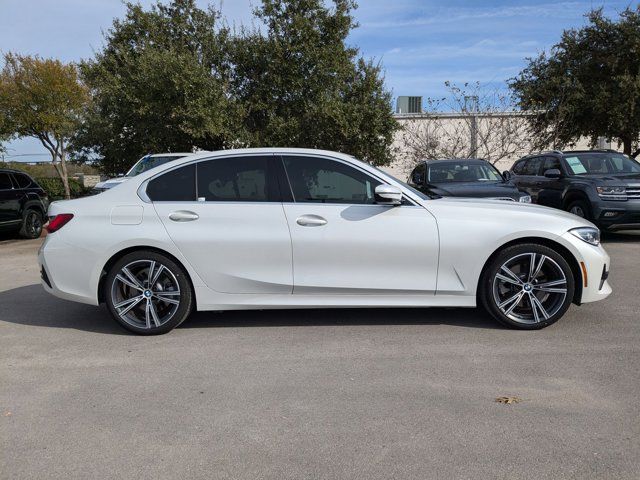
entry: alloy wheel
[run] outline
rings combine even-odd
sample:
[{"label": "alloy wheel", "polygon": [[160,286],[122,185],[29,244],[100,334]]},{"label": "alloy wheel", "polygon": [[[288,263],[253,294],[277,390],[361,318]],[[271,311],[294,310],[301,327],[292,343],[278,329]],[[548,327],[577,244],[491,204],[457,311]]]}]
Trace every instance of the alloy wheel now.
[{"label": "alloy wheel", "polygon": [[155,260],[142,259],[131,262],[122,267],[113,280],[111,288],[111,302],[116,312],[123,321],[134,327],[151,330],[160,327],[173,318],[180,305],[181,293],[176,275],[165,265]]},{"label": "alloy wheel", "polygon": [[515,256],[504,262],[493,278],[493,298],[498,309],[507,317],[516,322],[526,324],[534,324],[549,320],[563,307],[568,291],[568,285],[566,275],[558,263],[548,256],[538,253],[524,253]]},{"label": "alloy wheel", "polygon": [[586,218],[586,216],[585,212],[582,207],[578,205],[574,205],[570,210],[570,214],[571,213],[582,218]]},{"label": "alloy wheel", "polygon": [[30,211],[27,216],[26,221],[26,231],[29,237],[34,238],[38,237],[40,235],[42,228],[42,222],[39,214],[33,211]]}]

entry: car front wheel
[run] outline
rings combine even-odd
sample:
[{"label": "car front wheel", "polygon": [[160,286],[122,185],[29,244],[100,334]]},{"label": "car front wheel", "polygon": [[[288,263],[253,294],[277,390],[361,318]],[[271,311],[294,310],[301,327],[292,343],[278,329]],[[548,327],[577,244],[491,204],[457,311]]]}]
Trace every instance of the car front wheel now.
[{"label": "car front wheel", "polygon": [[30,239],[34,239],[39,238],[42,232],[43,226],[43,221],[42,214],[38,211],[33,209],[28,209],[25,213],[19,234],[24,238]]},{"label": "car front wheel", "polygon": [[104,283],[104,298],[111,314],[123,327],[132,332],[143,335],[153,335],[166,333],[181,324],[191,313],[193,302],[193,295],[187,275],[183,268],[167,256],[151,251],[137,251],[124,256],[111,267]]},{"label": "car front wheel", "polygon": [[483,273],[479,291],[480,300],[487,311],[500,322],[510,327],[529,330],[542,328],[552,324],[562,317],[571,304],[574,295],[575,283],[571,268],[564,257],[549,247],[537,244],[523,244],[508,247],[491,261]]}]

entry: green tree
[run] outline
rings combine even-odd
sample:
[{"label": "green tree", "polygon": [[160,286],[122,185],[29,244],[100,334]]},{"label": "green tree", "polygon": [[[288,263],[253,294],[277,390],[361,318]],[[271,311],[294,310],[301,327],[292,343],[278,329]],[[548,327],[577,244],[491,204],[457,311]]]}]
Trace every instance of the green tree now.
[{"label": "green tree", "polygon": [[175,0],[166,5],[159,2],[146,11],[138,4],[128,3],[126,17],[121,20],[114,20],[112,28],[107,32],[105,48],[92,59],[81,64],[82,76],[91,89],[94,107],[76,140],[76,147],[87,155],[93,153],[101,157],[103,170],[108,173],[122,173],[141,156],[150,152],[167,152],[222,149],[242,143],[242,132],[237,131],[239,109],[228,93],[227,89],[230,67],[226,58],[229,31],[224,28],[217,28],[219,14],[212,9],[205,11],[196,7],[195,0]]},{"label": "green tree", "polygon": [[620,18],[616,21],[605,17],[601,9],[592,11],[587,15],[588,23],[584,28],[565,31],[559,43],[552,48],[549,54],[543,53],[535,59],[529,59],[529,65],[509,84],[519,100],[520,108],[535,112],[530,125],[540,145],[552,145],[560,147],[575,141],[581,136],[588,136],[595,145],[598,136],[618,139],[622,144],[625,153],[630,154],[637,147],[640,134],[640,5],[634,9],[628,8],[620,14]]},{"label": "green tree", "polygon": [[0,138],[36,137],[51,154],[52,162],[63,184],[65,197],[70,198],[69,184],[66,163],[70,138],[74,135],[86,110],[88,95],[86,88],[79,82],[76,66],[66,65],[59,61],[28,56],[22,56],[9,53],[4,56],[5,63],[0,75]]},{"label": "green tree", "polygon": [[391,95],[385,88],[380,65],[360,58],[357,49],[346,45],[347,36],[356,25],[351,12],[356,6],[352,0],[334,0],[331,9],[321,0],[263,0],[262,6],[255,10],[255,16],[266,28],[242,31],[233,44],[233,93],[245,109],[243,129],[249,132],[251,144],[255,146],[282,146],[332,149],[352,154],[377,166],[391,161],[390,149],[393,133],[398,127],[391,110]]}]

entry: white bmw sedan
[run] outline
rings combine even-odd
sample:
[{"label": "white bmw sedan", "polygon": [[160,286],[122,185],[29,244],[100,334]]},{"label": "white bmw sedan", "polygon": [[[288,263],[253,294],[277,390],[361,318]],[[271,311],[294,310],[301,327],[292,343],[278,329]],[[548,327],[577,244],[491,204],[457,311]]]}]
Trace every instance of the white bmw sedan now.
[{"label": "white bmw sedan", "polygon": [[571,305],[605,299],[612,291],[607,282],[609,257],[600,244],[598,228],[577,216],[540,206],[489,200],[428,197],[389,175],[350,156],[328,151],[297,149],[250,149],[202,153],[174,160],[93,197],[51,203],[47,235],[39,254],[43,287],[50,293],[65,299],[96,305],[104,302],[117,322],[135,334],[164,334],[182,323],[193,310],[342,307],[474,307],[479,303],[501,323],[520,329],[536,329],[555,323]]}]

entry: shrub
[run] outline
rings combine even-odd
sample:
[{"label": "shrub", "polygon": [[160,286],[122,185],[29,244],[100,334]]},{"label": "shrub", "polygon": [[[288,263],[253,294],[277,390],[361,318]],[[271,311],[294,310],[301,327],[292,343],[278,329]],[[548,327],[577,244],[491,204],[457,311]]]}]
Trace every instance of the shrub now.
[{"label": "shrub", "polygon": [[[43,177],[34,178],[40,186],[44,189],[51,201],[55,200],[64,199],[64,188],[61,178]],[[86,195],[87,191],[77,180],[69,178],[69,185],[72,199]]]}]

